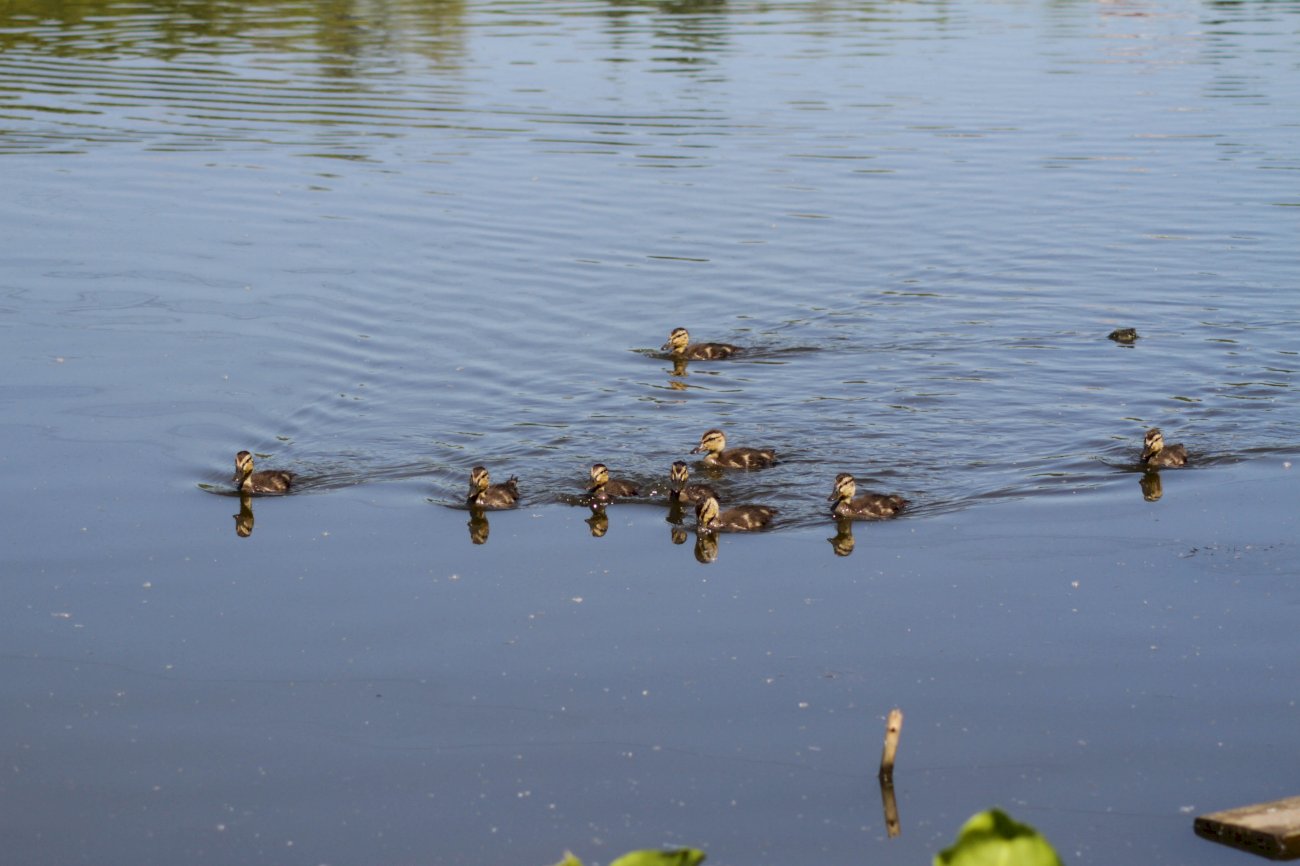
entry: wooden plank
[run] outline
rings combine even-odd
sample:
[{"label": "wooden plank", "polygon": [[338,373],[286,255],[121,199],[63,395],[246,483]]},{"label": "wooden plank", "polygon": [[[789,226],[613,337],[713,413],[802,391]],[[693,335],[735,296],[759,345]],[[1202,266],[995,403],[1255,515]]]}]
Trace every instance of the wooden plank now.
[{"label": "wooden plank", "polygon": [[1275,801],[1230,809],[1197,817],[1194,822],[1194,831],[1202,837],[1275,860],[1291,860],[1300,858],[1300,795]]}]

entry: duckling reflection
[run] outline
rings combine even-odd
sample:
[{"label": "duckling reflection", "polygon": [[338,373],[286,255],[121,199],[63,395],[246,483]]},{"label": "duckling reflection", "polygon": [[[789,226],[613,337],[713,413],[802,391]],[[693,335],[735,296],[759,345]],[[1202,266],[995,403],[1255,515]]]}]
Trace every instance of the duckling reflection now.
[{"label": "duckling reflection", "polygon": [[895,516],[908,505],[908,501],[899,495],[867,492],[855,498],[856,486],[854,477],[847,473],[841,473],[835,479],[834,488],[827,501],[833,501],[832,514],[838,518],[872,520],[885,519]]},{"label": "duckling reflection", "polygon": [[740,347],[724,343],[690,343],[690,335],[685,328],[677,327],[670,333],[668,341],[661,348],[669,352],[674,359],[683,361],[690,360],[716,360],[728,358],[740,351]]},{"label": "duckling reflection", "polygon": [[1139,481],[1140,487],[1145,501],[1152,502],[1158,501],[1163,497],[1162,481],[1159,473],[1154,471],[1146,471]]},{"label": "duckling reflection", "polygon": [[609,526],[609,519],[603,508],[593,506],[592,511],[592,516],[585,521],[589,528],[592,538],[601,538],[607,534]]},{"label": "duckling reflection", "polygon": [[247,538],[252,534],[254,527],[254,515],[251,503],[251,496],[247,494],[240,494],[240,512],[234,515],[236,535],[241,538]]},{"label": "duckling reflection", "polygon": [[471,516],[467,524],[471,543],[475,545],[482,545],[488,542],[490,531],[490,525],[484,509],[471,509]]},{"label": "duckling reflection", "polygon": [[688,375],[688,365],[686,359],[680,358],[673,358],[673,367],[671,375],[675,378],[669,380],[669,387],[675,390],[686,390],[689,386],[682,379]]},{"label": "duckling reflection", "polygon": [[766,527],[777,512],[774,508],[758,505],[742,505],[722,511],[716,498],[712,496],[705,496],[696,504],[697,533],[724,531],[742,532],[758,530]]},{"label": "duckling reflection", "polygon": [[634,497],[639,496],[639,490],[636,484],[626,480],[610,478],[608,468],[602,463],[595,463],[590,470],[590,479],[592,483],[588,491],[592,504],[607,504],[619,498]]},{"label": "duckling reflection", "polygon": [[674,525],[670,527],[670,540],[675,545],[680,545],[685,543],[689,536],[688,530],[683,525]]},{"label": "duckling reflection", "polygon": [[735,468],[749,470],[764,468],[776,463],[776,453],[771,449],[763,449],[744,447],[726,449],[726,437],[721,429],[710,429],[703,434],[699,444],[691,453],[703,453],[702,462],[707,466],[725,468]]},{"label": "duckling reflection", "polygon": [[709,564],[714,562],[718,556],[719,547],[716,535],[710,532],[697,533],[694,549],[694,557],[700,564]]},{"label": "duckling reflection", "polygon": [[852,528],[853,522],[851,518],[838,518],[836,522],[837,534],[827,540],[831,545],[836,556],[845,557],[851,555],[855,547],[855,541]]},{"label": "duckling reflection", "polygon": [[672,463],[670,470],[670,480],[669,499],[672,504],[695,504],[706,496],[718,497],[716,490],[707,484],[689,484],[689,470],[686,462],[678,460]]},{"label": "duckling reflection", "polygon": [[519,494],[516,477],[512,475],[507,481],[492,485],[490,479],[490,475],[487,469],[480,465],[471,470],[469,491],[466,504],[472,509],[506,509],[515,507],[519,498]]},{"label": "duckling reflection", "polygon": [[1185,447],[1181,444],[1165,445],[1162,433],[1158,428],[1149,428],[1144,437],[1144,446],[1139,463],[1147,468],[1180,467],[1187,463],[1187,453]]},{"label": "duckling reflection", "polygon": [[235,460],[235,474],[233,480],[240,494],[284,494],[289,492],[294,474],[285,470],[274,470],[254,471],[254,461],[252,453],[245,450],[237,453]]}]

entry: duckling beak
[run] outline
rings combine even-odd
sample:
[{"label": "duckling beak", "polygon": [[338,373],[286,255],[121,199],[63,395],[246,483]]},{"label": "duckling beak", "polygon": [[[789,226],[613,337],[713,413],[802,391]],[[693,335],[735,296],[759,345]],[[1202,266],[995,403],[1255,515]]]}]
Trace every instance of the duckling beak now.
[{"label": "duckling beak", "polygon": [[669,350],[671,347],[671,343],[666,343],[661,346],[661,350]]},{"label": "duckling beak", "polygon": [[839,498],[839,491],[837,490],[832,492],[832,494],[827,497],[827,501],[834,501]]},{"label": "duckling beak", "polygon": [[703,445],[701,444],[692,449],[689,453],[695,454],[696,453],[702,453],[704,450]]}]

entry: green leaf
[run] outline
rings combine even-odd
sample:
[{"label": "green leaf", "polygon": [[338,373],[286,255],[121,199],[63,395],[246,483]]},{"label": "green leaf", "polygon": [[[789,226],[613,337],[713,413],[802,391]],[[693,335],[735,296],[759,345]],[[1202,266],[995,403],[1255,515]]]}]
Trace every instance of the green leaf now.
[{"label": "green leaf", "polygon": [[934,866],[1061,866],[1060,858],[1045,838],[1030,826],[1016,822],[999,809],[993,809],[975,815],[963,826],[954,845],[934,857]]},{"label": "green leaf", "polygon": [[670,851],[648,850],[633,851],[612,862],[609,866],[697,866],[705,860],[705,853],[696,849],[684,848]]}]

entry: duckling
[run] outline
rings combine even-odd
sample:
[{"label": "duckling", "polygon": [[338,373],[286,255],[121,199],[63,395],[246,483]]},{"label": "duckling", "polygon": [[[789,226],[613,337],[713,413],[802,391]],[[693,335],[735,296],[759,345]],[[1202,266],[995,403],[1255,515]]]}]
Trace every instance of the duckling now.
[{"label": "duckling", "polygon": [[473,509],[503,509],[515,507],[519,497],[517,478],[513,475],[504,482],[495,485],[491,484],[489,471],[484,466],[474,466],[470,473],[470,487],[466,504]]},{"label": "duckling", "polygon": [[691,453],[705,453],[703,460],[705,465],[725,468],[758,469],[767,467],[776,462],[776,453],[771,449],[761,449],[740,447],[727,450],[725,434],[719,429],[712,429],[704,433],[699,444]]},{"label": "duckling", "polygon": [[1142,465],[1150,468],[1171,467],[1177,467],[1185,465],[1188,459],[1185,447],[1181,444],[1165,445],[1161,431],[1157,428],[1151,428],[1146,433],[1144,439],[1144,446],[1140,459]]},{"label": "duckling", "polygon": [[831,512],[836,518],[863,519],[882,519],[894,517],[909,504],[907,500],[898,495],[867,492],[855,499],[856,485],[854,477],[847,473],[841,473],[836,476],[833,491],[827,500],[834,502]]},{"label": "duckling", "polygon": [[598,503],[611,501],[618,498],[639,496],[639,488],[632,482],[619,479],[610,479],[607,467],[602,463],[595,463],[590,470],[590,478],[593,485],[587,490],[593,501]]},{"label": "duckling", "polygon": [[777,511],[773,507],[755,505],[742,505],[721,512],[717,498],[713,496],[705,496],[696,504],[697,530],[701,532],[726,531],[750,531],[765,528]]},{"label": "duckling", "polygon": [[237,453],[235,460],[236,471],[233,479],[240,494],[283,494],[289,492],[294,474],[285,470],[267,470],[254,472],[254,460],[252,454],[245,450]]},{"label": "duckling", "polygon": [[1128,327],[1126,328],[1119,328],[1114,330],[1108,335],[1108,339],[1120,343],[1132,343],[1139,339],[1139,335],[1135,328]]},{"label": "duckling", "polygon": [[671,465],[669,499],[673,504],[696,503],[706,496],[717,497],[716,491],[708,485],[700,484],[688,484],[689,472],[687,465],[684,461],[676,461]]},{"label": "duckling", "polygon": [[684,328],[678,327],[671,332],[668,341],[661,348],[668,351],[674,358],[690,360],[714,360],[727,358],[740,351],[740,347],[734,345],[722,343],[699,343],[691,344],[688,331]]}]

